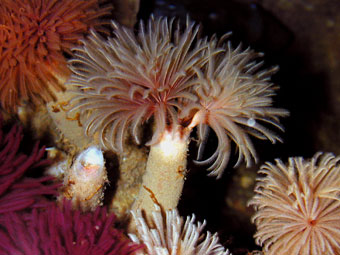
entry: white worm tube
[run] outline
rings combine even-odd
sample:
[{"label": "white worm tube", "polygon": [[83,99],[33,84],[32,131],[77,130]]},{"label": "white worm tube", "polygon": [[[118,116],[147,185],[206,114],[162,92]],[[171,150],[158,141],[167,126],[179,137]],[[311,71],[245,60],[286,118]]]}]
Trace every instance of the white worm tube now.
[{"label": "white worm tube", "polygon": [[94,210],[97,206],[101,205],[104,194],[103,194],[105,183],[108,181],[103,154],[101,150],[95,146],[91,146],[79,154],[72,165],[66,172],[64,178],[64,186],[62,196],[71,200],[74,208],[79,208],[85,211]]},{"label": "white worm tube", "polygon": [[152,212],[154,209],[154,203],[160,206],[165,210],[175,209],[179,201],[182,191],[185,179],[187,160],[187,153],[189,141],[188,136],[179,130],[174,130],[169,132],[166,130],[159,143],[152,145],[148,158],[146,169],[146,171],[143,177],[143,182],[138,195],[132,207],[132,210],[144,210],[147,218],[151,217]]}]

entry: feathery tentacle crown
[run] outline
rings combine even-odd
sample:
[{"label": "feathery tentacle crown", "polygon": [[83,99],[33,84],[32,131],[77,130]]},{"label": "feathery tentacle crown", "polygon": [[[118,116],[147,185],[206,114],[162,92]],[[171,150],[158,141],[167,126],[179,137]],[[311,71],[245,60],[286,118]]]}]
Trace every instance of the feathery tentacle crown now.
[{"label": "feathery tentacle crown", "polygon": [[220,176],[228,161],[231,138],[239,147],[240,159],[244,156],[248,164],[255,158],[255,151],[247,133],[263,139],[267,138],[273,142],[280,139],[257,122],[267,122],[282,130],[277,117],[288,115],[286,111],[271,107],[274,88],[268,81],[273,70],[255,72],[262,65],[252,60],[259,55],[250,50],[241,51],[240,47],[233,50],[229,44],[223,44],[223,40],[217,41],[215,37],[208,40],[197,36],[199,27],[188,20],[183,32],[173,19],[151,17],[147,24],[140,23],[138,34],[113,22],[114,36],[105,40],[93,30],[87,39],[82,41],[83,46],[74,49],[75,59],[70,61],[73,74],[68,83],[74,90],[75,96],[72,100],[70,113],[80,111],[81,116],[87,135],[99,134],[101,146],[116,151],[122,151],[123,147],[124,134],[129,127],[135,140],[139,144],[139,127],[152,118],[156,127],[149,145],[157,143],[166,128],[180,128],[185,132],[189,132],[198,125],[198,133],[201,143],[206,139],[208,126],[214,130],[219,140],[218,149],[206,162],[215,161],[210,169],[213,175]]},{"label": "feathery tentacle crown", "polygon": [[207,137],[208,127],[212,128],[218,139],[218,145],[214,154],[206,160],[199,163],[213,163],[209,169],[212,175],[220,176],[229,161],[230,153],[230,140],[234,141],[239,150],[239,156],[236,165],[244,158],[248,167],[252,164],[252,159],[257,160],[256,153],[248,134],[260,139],[267,139],[274,143],[281,140],[279,136],[262,125],[260,123],[268,123],[283,131],[283,129],[279,122],[279,117],[288,116],[288,111],[272,107],[272,96],[275,95],[275,87],[269,81],[271,75],[277,71],[277,67],[257,72],[263,63],[254,60],[264,54],[254,52],[249,48],[242,52],[240,44],[236,49],[233,49],[229,41],[227,44],[222,47],[226,50],[221,54],[210,54],[208,63],[202,70],[194,68],[197,75],[193,85],[194,94],[198,97],[198,101],[188,103],[181,114],[181,116],[186,116],[191,112],[195,112],[189,127],[197,126],[198,136],[200,145],[199,150],[198,157],[201,157],[203,146]]},{"label": "feathery tentacle crown", "polygon": [[340,156],[335,157],[332,153],[317,153],[312,159],[308,160],[301,158],[290,158],[288,164],[284,164],[281,160],[276,160],[276,164],[267,163],[259,169],[259,174],[265,175],[258,179],[255,189],[256,194],[249,204],[254,206],[256,213],[252,219],[255,223],[257,227],[257,232],[255,236],[257,244],[263,246],[265,254],[272,255],[276,254],[289,255],[305,255],[303,254],[316,255],[324,254],[331,255],[340,254],[340,181],[339,177],[340,171]]},{"label": "feathery tentacle crown", "polygon": [[219,242],[218,233],[212,234],[208,231],[205,235],[203,232],[206,222],[195,222],[195,215],[187,216],[185,220],[179,216],[178,211],[175,209],[166,211],[164,218],[162,212],[159,206],[155,205],[155,209],[152,213],[152,224],[148,224],[146,220],[142,215],[140,210],[131,212],[136,225],[136,234],[129,234],[130,239],[137,244],[145,244],[145,249],[137,253],[137,255],[145,254],[154,255],[226,255],[231,255],[228,250],[223,247]]},{"label": "feathery tentacle crown", "polygon": [[180,32],[179,25],[174,29],[174,19],[168,20],[164,18],[158,19],[152,18],[145,26],[141,21],[138,35],[134,34],[131,30],[124,28],[113,22],[114,36],[106,41],[93,31],[88,39],[83,41],[83,47],[76,48],[74,52],[77,58],[71,61],[71,68],[74,74],[68,83],[79,88],[73,101],[75,105],[71,111],[81,110],[83,114],[89,114],[85,122],[86,133],[92,135],[99,130],[102,145],[115,151],[122,151],[124,131],[131,125],[133,138],[139,143],[138,127],[152,116],[155,123],[155,131],[150,145],[157,142],[163,131],[170,125],[176,125],[178,121],[177,112],[183,107],[178,103],[182,97],[191,100],[196,100],[195,96],[189,91],[190,81],[194,75],[194,67],[201,68],[206,62],[208,57],[204,54],[208,44],[200,40],[195,44],[199,27],[188,21],[184,33]]},{"label": "feathery tentacle crown", "polygon": [[99,7],[100,0],[62,0],[58,1],[52,0],[2,0],[0,6],[0,93],[1,107],[9,111],[16,111],[17,107],[25,100],[37,104],[37,103],[46,102],[54,98],[51,87],[58,90],[64,88],[58,79],[60,75],[64,80],[69,74],[65,57],[63,52],[70,52],[72,47],[74,47],[91,26],[101,30],[100,26],[105,22],[102,18],[108,15],[112,8],[109,6]]}]

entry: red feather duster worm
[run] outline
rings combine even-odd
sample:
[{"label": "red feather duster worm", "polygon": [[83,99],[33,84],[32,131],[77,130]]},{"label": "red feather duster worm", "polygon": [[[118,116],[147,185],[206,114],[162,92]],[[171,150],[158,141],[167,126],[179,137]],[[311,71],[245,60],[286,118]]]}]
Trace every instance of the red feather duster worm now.
[{"label": "red feather duster worm", "polygon": [[72,211],[70,202],[65,200],[63,205],[60,209],[55,204],[45,209],[34,209],[31,214],[27,215],[18,213],[9,213],[5,214],[0,231],[0,253],[4,255],[20,254],[31,255],[85,255],[132,255],[140,246],[129,242],[123,235],[121,231],[113,227],[115,216],[112,214],[108,215],[106,209],[102,207],[98,207],[94,213],[83,213],[79,211]]},{"label": "red feather duster worm", "polygon": [[8,134],[5,134],[1,129],[1,118],[0,120],[0,200],[0,214],[7,212],[22,210],[29,207],[40,207],[45,205],[50,202],[42,195],[57,195],[57,188],[60,184],[49,184],[53,177],[44,177],[36,178],[26,177],[25,174],[30,170],[40,165],[46,164],[47,160],[42,158],[46,149],[43,147],[39,149],[38,143],[34,146],[30,155],[26,155],[19,152],[22,138],[22,128],[16,126],[12,127]]},{"label": "red feather duster worm", "polygon": [[108,5],[102,5],[102,0],[2,0],[0,6],[0,102],[3,109],[16,112],[17,108],[23,101],[27,101],[36,104],[40,102],[46,102],[54,98],[54,94],[52,88],[58,90],[63,88],[63,82],[69,74],[64,53],[70,53],[70,49],[78,44],[78,40],[82,38],[89,28],[94,28],[99,31],[106,30],[100,26],[107,22],[104,18],[109,16],[112,7]]}]

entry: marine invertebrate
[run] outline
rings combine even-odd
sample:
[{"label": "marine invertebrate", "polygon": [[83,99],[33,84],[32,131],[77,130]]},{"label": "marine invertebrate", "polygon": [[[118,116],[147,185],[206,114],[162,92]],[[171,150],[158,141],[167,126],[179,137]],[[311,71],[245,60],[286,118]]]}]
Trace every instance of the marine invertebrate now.
[{"label": "marine invertebrate", "polygon": [[[181,33],[178,27],[173,32],[174,20],[152,18],[145,27],[141,22],[139,35],[135,36],[132,31],[113,23],[115,36],[106,41],[93,31],[87,40],[83,40],[83,46],[75,49],[75,59],[71,60],[73,74],[68,82],[68,86],[75,88],[75,97],[71,100],[72,106],[70,113],[80,111],[83,124],[88,135],[98,134],[100,143],[104,147],[120,153],[123,149],[124,137],[129,127],[134,138],[139,144],[139,132],[141,124],[153,117],[155,130],[149,144],[155,144],[164,136],[164,132],[170,125],[174,131],[179,126],[179,132],[184,131],[179,125],[177,112],[181,98],[193,98],[194,96],[185,90],[190,87],[189,82],[194,74],[193,66],[202,67],[207,60],[204,51],[209,44],[204,40],[199,40],[194,44],[198,30],[194,23],[188,22],[185,32]],[[184,142],[185,148],[182,150],[184,154],[183,160],[175,160],[176,164],[170,168],[175,170],[175,178],[178,178],[177,169],[186,169],[186,147],[188,143]],[[177,186],[180,194],[184,175],[180,177],[182,184]],[[148,186],[147,189],[154,190],[154,186]],[[150,194],[146,190],[145,195],[149,198]],[[183,133],[185,142],[188,135]],[[165,207],[172,208],[173,204],[171,205]],[[161,197],[157,199],[164,201]],[[136,57],[138,61],[136,66]]]},{"label": "marine invertebrate", "polygon": [[143,181],[138,194],[138,198],[134,202],[133,209],[142,208],[150,214],[155,203],[162,206],[162,208],[169,209],[177,208],[176,207],[181,195],[185,179],[187,158],[186,160],[187,149],[189,142],[187,136],[181,137],[180,133],[166,131],[163,136],[160,142],[152,146],[148,156],[145,174],[143,176]]},{"label": "marine invertebrate", "polygon": [[69,113],[80,110],[83,117],[89,113],[89,117],[83,120],[86,133],[91,136],[98,132],[100,137],[100,142],[103,147],[118,152],[123,151],[124,133],[129,127],[136,142],[140,143],[139,132],[140,126],[152,117],[155,121],[153,136],[149,144],[157,143],[167,127],[178,125],[177,111],[181,109],[181,105],[177,102],[184,98],[188,98],[194,100],[195,96],[188,92],[190,81],[194,74],[194,67],[201,68],[206,62],[208,58],[204,52],[208,45],[205,40],[198,40],[195,46],[194,42],[199,28],[189,21],[184,32],[180,33],[179,26],[173,32],[174,20],[151,18],[147,25],[140,23],[139,33],[136,37],[130,29],[124,28],[113,22],[114,33],[115,37],[109,38],[107,41],[93,31],[87,40],[82,40],[83,46],[74,49],[74,53],[76,57],[70,61],[73,74],[67,84],[78,88],[74,92],[76,96],[72,100],[73,106]]},{"label": "marine invertebrate", "polygon": [[112,213],[108,215],[105,208],[99,208],[93,213],[82,213],[78,210],[72,211],[70,202],[65,202],[61,208],[58,207],[54,204],[43,210],[34,209],[31,214],[8,213],[4,215],[4,220],[0,222],[2,227],[0,230],[0,248],[1,254],[11,255],[16,254],[34,255],[39,254],[50,255],[54,254],[67,255],[81,255],[85,254],[92,255],[131,255],[140,247],[127,241],[120,230],[114,228],[115,217]]},{"label": "marine invertebrate", "polygon": [[60,200],[64,197],[71,200],[74,208],[79,208],[84,211],[95,210],[100,205],[101,205],[104,194],[103,193],[107,179],[107,174],[103,154],[101,150],[94,146],[91,146],[80,153],[76,157],[70,168],[65,170],[64,177],[64,186],[61,193]]},{"label": "marine invertebrate", "polygon": [[155,209],[152,213],[152,221],[148,224],[146,219],[142,216],[141,211],[132,211],[133,218],[136,224],[137,234],[129,234],[130,238],[136,243],[145,245],[145,249],[140,251],[139,253],[153,255],[163,254],[182,255],[230,255],[229,251],[224,248],[218,241],[217,232],[213,235],[208,231],[204,237],[202,231],[206,223],[195,222],[195,216],[190,217],[188,216],[184,222],[182,217],[180,217],[176,209],[166,211],[165,217],[163,217],[159,206],[155,205]]},{"label": "marine invertebrate", "polygon": [[43,157],[45,151],[45,147],[39,148],[38,144],[35,144],[30,155],[26,155],[19,152],[20,148],[20,143],[22,139],[22,129],[18,126],[13,126],[7,135],[0,129],[0,211],[1,214],[25,209],[29,207],[34,207],[45,206],[48,202],[42,195],[57,195],[57,189],[60,185],[48,183],[54,178],[48,176],[37,178],[28,177],[24,175],[39,165],[46,165],[47,161]]},{"label": "marine invertebrate", "polygon": [[210,39],[197,37],[199,26],[188,20],[183,32],[179,25],[175,26],[173,19],[151,17],[147,24],[140,23],[139,33],[135,35],[131,30],[122,27],[113,22],[114,36],[105,40],[93,30],[87,39],[82,41],[83,46],[74,49],[75,58],[70,61],[73,74],[67,84],[74,94],[69,113],[80,113],[80,119],[87,135],[97,138],[102,147],[118,152],[122,152],[125,137],[129,130],[135,141],[139,144],[141,128],[146,121],[153,120],[153,132],[151,140],[147,143],[151,148],[142,187],[135,203],[134,209],[141,208],[151,211],[155,201],[168,209],[175,208],[180,197],[186,172],[186,157],[189,141],[189,136],[194,127],[198,126],[200,142],[204,143],[209,125],[215,132],[219,140],[218,148],[211,158],[204,162],[212,163],[211,174],[220,177],[227,163],[230,151],[229,140],[233,140],[240,149],[239,162],[244,155],[249,166],[255,151],[247,134],[251,134],[259,138],[269,138],[273,143],[280,138],[260,125],[261,121],[281,128],[277,118],[289,114],[285,110],[273,108],[271,98],[274,94],[274,88],[268,79],[274,69],[256,72],[262,65],[253,60],[260,55],[250,50],[241,51],[240,47],[234,50],[222,39],[218,42],[215,37]]},{"label": "marine invertebrate", "polygon": [[339,254],[340,250],[340,181],[339,177],[340,167],[340,156],[336,157],[330,153],[316,153],[313,158],[306,160],[302,158],[289,158],[289,162],[286,166],[281,160],[276,160],[276,164],[267,163],[258,171],[265,176],[259,178],[255,188],[255,195],[249,203],[254,206],[256,213],[252,218],[257,227],[257,232],[255,236],[257,244],[262,246],[266,255],[275,254],[303,255],[308,254],[312,255],[327,254],[332,255]]},{"label": "marine invertebrate", "polygon": [[272,107],[273,102],[272,97],[275,93],[275,88],[270,81],[270,76],[277,71],[277,66],[266,70],[258,71],[264,62],[256,62],[256,59],[264,55],[251,49],[241,50],[241,44],[234,50],[229,42],[225,47],[225,54],[221,55],[210,54],[211,56],[207,64],[203,70],[195,68],[198,77],[192,82],[196,85],[193,87],[195,94],[199,99],[195,102],[189,102],[180,114],[185,118],[194,112],[189,128],[198,127],[198,135],[200,148],[198,155],[201,156],[203,146],[207,138],[207,134],[209,127],[214,131],[218,139],[218,145],[214,154],[208,159],[200,163],[205,163],[214,162],[207,170],[211,170],[210,175],[216,175],[220,177],[228,162],[230,157],[231,146],[230,140],[234,141],[239,151],[239,156],[236,165],[238,165],[244,157],[247,166],[250,166],[253,160],[257,161],[256,152],[248,135],[249,134],[261,139],[267,139],[274,143],[281,140],[279,136],[260,123],[268,123],[283,131],[282,127],[279,123],[279,117],[283,117],[288,115],[287,110]]},{"label": "marine invertebrate", "polygon": [[109,14],[111,7],[100,7],[98,0],[85,1],[81,0],[74,1],[66,0],[59,1],[47,0],[40,1],[36,0],[2,0],[0,10],[0,92],[1,106],[8,111],[15,111],[17,106],[21,104],[23,100],[35,103],[42,101],[46,102],[53,99],[53,90],[59,90],[63,88],[63,83],[68,76],[69,72],[66,66],[66,60],[63,53],[70,53],[70,49],[76,45],[78,41],[91,26],[99,29],[104,22],[102,18]]}]

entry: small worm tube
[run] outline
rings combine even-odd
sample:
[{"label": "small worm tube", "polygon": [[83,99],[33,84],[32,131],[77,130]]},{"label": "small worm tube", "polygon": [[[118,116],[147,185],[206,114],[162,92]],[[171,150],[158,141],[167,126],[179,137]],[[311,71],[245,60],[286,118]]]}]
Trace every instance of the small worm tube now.
[{"label": "small worm tube", "polygon": [[105,183],[108,181],[103,154],[101,150],[95,146],[91,146],[78,155],[70,168],[66,172],[64,178],[64,188],[61,197],[65,197],[70,200],[71,200],[74,208],[78,208],[84,211],[90,211],[101,205],[103,200]]}]

